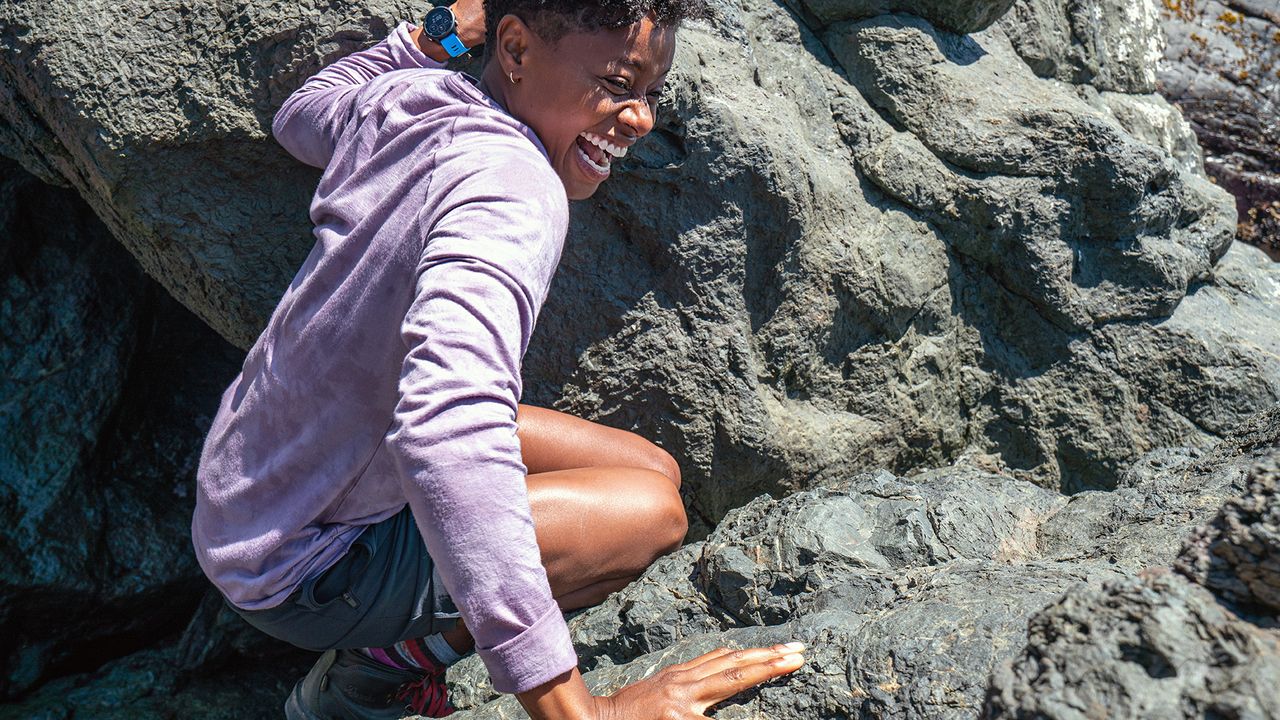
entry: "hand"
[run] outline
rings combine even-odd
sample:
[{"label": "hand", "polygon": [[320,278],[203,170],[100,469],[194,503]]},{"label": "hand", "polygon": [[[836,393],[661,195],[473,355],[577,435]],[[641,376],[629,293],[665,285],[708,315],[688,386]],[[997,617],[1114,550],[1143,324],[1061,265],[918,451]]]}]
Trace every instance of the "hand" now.
[{"label": "hand", "polygon": [[623,688],[611,697],[596,698],[596,717],[602,720],[669,720],[704,717],[707,709],[739,693],[772,679],[793,672],[804,664],[802,643],[791,643],[772,647],[741,650],[719,649],[687,662],[671,666],[646,679]]},{"label": "hand", "polygon": [[458,24],[457,33],[464,45],[469,48],[475,48],[483,45],[485,38],[485,18],[483,0],[457,0],[451,6]]}]

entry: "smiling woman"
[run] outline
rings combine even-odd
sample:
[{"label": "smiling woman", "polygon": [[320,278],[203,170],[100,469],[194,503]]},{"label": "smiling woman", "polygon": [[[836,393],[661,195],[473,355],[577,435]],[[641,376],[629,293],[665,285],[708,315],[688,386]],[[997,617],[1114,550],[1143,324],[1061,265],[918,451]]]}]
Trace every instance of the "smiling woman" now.
[{"label": "smiling woman", "polygon": [[[462,1],[430,12],[421,29],[402,22],[384,42],[333,63],[292,94],[274,118],[273,135],[296,159],[325,169],[310,208],[316,242],[224,396],[201,456],[193,537],[200,565],[236,611],[261,630],[300,647],[327,651],[286,700],[286,715],[292,719],[400,717],[404,709],[435,717],[451,713],[443,680],[445,666],[475,648],[501,691],[516,693],[533,718],[692,718],[735,693],[800,666],[797,645],[712,654],[665,670],[608,698],[592,698],[582,680],[561,610],[596,604],[681,543],[686,529],[678,466],[668,453],[632,433],[519,403],[521,361],[561,254],[568,220],[567,200],[588,198],[609,175],[611,163],[652,130],[657,99],[673,59],[677,24],[702,12],[697,0]],[[489,38],[482,78],[445,70],[441,62],[472,47]]]},{"label": "smiling woman", "polygon": [[692,0],[650,8],[637,1],[597,6],[579,4],[522,2],[518,0],[490,0],[487,7],[502,18],[492,30],[494,44],[487,49],[482,89],[535,131],[546,147],[552,165],[565,187],[569,199],[588,198],[608,175],[611,162],[652,129],[657,103],[674,56],[676,24],[682,14],[696,12]]}]

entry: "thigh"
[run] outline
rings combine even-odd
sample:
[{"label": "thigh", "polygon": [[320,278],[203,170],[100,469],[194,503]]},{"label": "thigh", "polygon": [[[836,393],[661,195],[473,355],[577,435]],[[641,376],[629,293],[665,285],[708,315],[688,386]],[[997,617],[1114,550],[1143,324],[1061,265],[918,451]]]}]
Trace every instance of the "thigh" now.
[{"label": "thigh", "polygon": [[523,460],[530,475],[572,469],[609,466],[642,468],[660,473],[679,486],[680,474],[678,466],[670,454],[638,435],[627,431],[609,427],[553,410],[520,404],[517,417],[517,434],[521,444]]},{"label": "thigh", "polygon": [[606,467],[602,466],[540,473],[528,477],[529,499],[542,560],[555,595],[561,599],[576,590],[610,579],[636,577],[658,557],[679,547],[688,527],[679,491],[666,477],[652,470],[630,467]]}]

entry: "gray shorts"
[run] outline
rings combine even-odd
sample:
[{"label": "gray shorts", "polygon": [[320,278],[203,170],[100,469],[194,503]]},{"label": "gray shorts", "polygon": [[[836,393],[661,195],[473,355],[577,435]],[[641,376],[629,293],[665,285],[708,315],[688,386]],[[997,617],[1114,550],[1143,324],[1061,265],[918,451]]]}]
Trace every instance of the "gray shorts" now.
[{"label": "gray shorts", "polygon": [[423,637],[453,628],[461,615],[445,590],[407,505],[400,513],[366,528],[340,560],[321,574],[307,580],[279,606],[262,610],[246,610],[233,607],[248,623],[267,634],[301,648],[316,651],[347,648],[386,647],[407,639]]}]

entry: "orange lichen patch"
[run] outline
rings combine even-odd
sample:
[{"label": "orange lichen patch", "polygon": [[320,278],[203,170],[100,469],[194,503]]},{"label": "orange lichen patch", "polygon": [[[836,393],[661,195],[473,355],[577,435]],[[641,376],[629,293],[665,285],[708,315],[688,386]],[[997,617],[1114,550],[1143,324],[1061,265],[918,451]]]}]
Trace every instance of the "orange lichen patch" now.
[{"label": "orange lichen patch", "polygon": [[1244,19],[1243,13],[1229,10],[1222,13],[1218,18],[1219,22],[1229,25],[1234,25],[1242,23]]},{"label": "orange lichen patch", "polygon": [[1165,10],[1175,16],[1183,20],[1191,20],[1197,15],[1197,0],[1162,0]]}]

